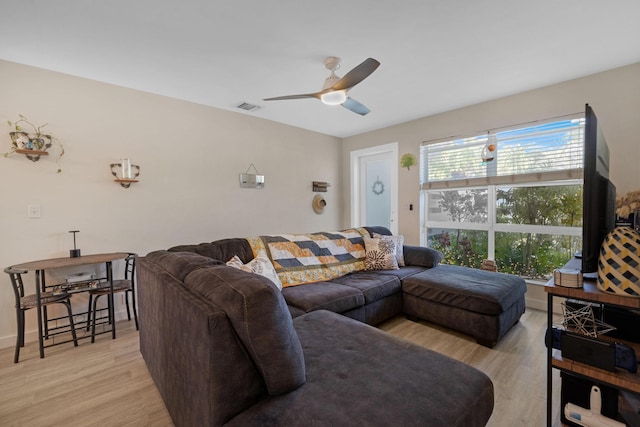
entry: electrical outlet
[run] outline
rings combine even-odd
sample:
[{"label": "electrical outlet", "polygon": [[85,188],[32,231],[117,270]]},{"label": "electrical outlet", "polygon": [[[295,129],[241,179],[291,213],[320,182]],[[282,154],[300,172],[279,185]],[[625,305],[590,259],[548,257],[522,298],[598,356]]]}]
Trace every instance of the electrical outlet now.
[{"label": "electrical outlet", "polygon": [[28,207],[28,217],[31,218],[40,218],[41,216],[41,206],[38,204],[29,204]]}]

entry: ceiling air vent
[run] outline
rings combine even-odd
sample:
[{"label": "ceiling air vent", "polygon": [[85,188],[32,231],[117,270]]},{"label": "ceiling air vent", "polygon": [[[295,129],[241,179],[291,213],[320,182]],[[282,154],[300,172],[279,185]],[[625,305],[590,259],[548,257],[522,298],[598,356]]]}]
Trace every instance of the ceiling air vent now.
[{"label": "ceiling air vent", "polygon": [[243,102],[235,107],[247,111],[254,111],[260,108],[259,106],[245,102]]}]

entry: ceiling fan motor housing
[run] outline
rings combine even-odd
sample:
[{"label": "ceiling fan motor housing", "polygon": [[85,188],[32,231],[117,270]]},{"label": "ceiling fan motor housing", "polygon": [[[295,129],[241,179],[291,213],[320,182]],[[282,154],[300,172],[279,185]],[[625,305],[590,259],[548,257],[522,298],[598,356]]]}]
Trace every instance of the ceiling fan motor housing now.
[{"label": "ceiling fan motor housing", "polygon": [[334,72],[340,67],[340,58],[336,57],[327,57],[324,61],[325,67],[331,71],[330,76],[326,78],[322,87],[322,91],[328,89],[335,85],[340,79]]},{"label": "ceiling fan motor housing", "polygon": [[325,67],[330,70],[334,71],[340,68],[341,59],[338,57],[331,56],[326,58],[325,57],[324,63]]}]

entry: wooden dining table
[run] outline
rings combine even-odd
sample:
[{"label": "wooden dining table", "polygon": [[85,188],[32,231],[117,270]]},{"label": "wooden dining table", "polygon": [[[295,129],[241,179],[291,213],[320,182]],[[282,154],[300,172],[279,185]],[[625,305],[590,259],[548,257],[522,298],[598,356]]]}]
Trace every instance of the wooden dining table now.
[{"label": "wooden dining table", "polygon": [[[11,266],[11,268],[27,272],[31,271],[35,271],[37,303],[38,335],[40,358],[44,358],[44,340],[46,335],[48,335],[48,331],[44,324],[47,318],[43,314],[43,307],[41,303],[41,293],[44,292],[47,286],[44,272],[56,269],[68,268],[91,265],[105,265],[106,279],[110,283],[110,288],[108,309],[111,322],[111,327],[112,339],[116,339],[116,331],[113,286],[113,276],[112,265],[113,261],[128,258],[129,252],[115,252],[113,253],[108,253],[85,255],[78,257],[70,257],[46,259],[22,263]],[[88,286],[86,290],[91,290]]]}]

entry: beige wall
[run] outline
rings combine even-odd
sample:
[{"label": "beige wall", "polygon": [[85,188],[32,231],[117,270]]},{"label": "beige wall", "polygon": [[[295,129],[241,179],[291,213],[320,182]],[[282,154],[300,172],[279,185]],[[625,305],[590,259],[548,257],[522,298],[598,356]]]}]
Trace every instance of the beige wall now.
[{"label": "beige wall", "polygon": [[[67,230],[79,230],[78,245],[84,254],[117,251],[133,251],[140,254],[182,243],[195,243],[223,238],[287,232],[305,232],[340,229],[342,224],[341,187],[341,141],[336,138],[256,118],[246,114],[230,112],[7,62],[0,61],[0,125],[6,130],[0,133],[0,154],[11,148],[6,120],[14,121],[21,113],[37,124],[49,123],[48,129],[64,143],[66,153],[61,161],[62,173],[56,174],[55,155],[33,163],[19,154],[0,159],[1,224],[0,267],[43,258],[67,256],[72,245],[72,237]],[[7,275],[0,275],[0,346],[12,345],[15,334],[14,300]],[[109,166],[125,156],[141,166],[140,182],[126,189],[113,182]],[[251,163],[267,178],[264,190],[239,189],[238,174],[247,170]],[[313,180],[326,181],[333,185],[325,195],[328,205],[323,215],[316,215],[311,208]],[[41,204],[41,219],[27,219],[27,204]],[[34,316],[27,318],[27,330],[34,330],[36,323]],[[79,310],[84,307],[83,299],[74,297]]]},{"label": "beige wall", "polygon": [[[418,159],[420,142],[487,130],[500,127],[584,111],[584,103],[589,103],[596,113],[610,148],[612,169],[610,175],[619,195],[640,188],[640,63],[632,65],[471,106],[348,138],[343,141],[343,200],[345,208],[343,218],[345,226],[349,226],[350,214],[349,156],[351,151],[392,142],[399,142],[399,155],[412,152]],[[419,207],[419,167],[412,167],[410,171],[402,168],[399,172],[399,233],[404,234],[408,244],[420,244],[420,208],[408,211],[409,202]],[[532,290],[529,295],[538,294],[537,290]]]}]

